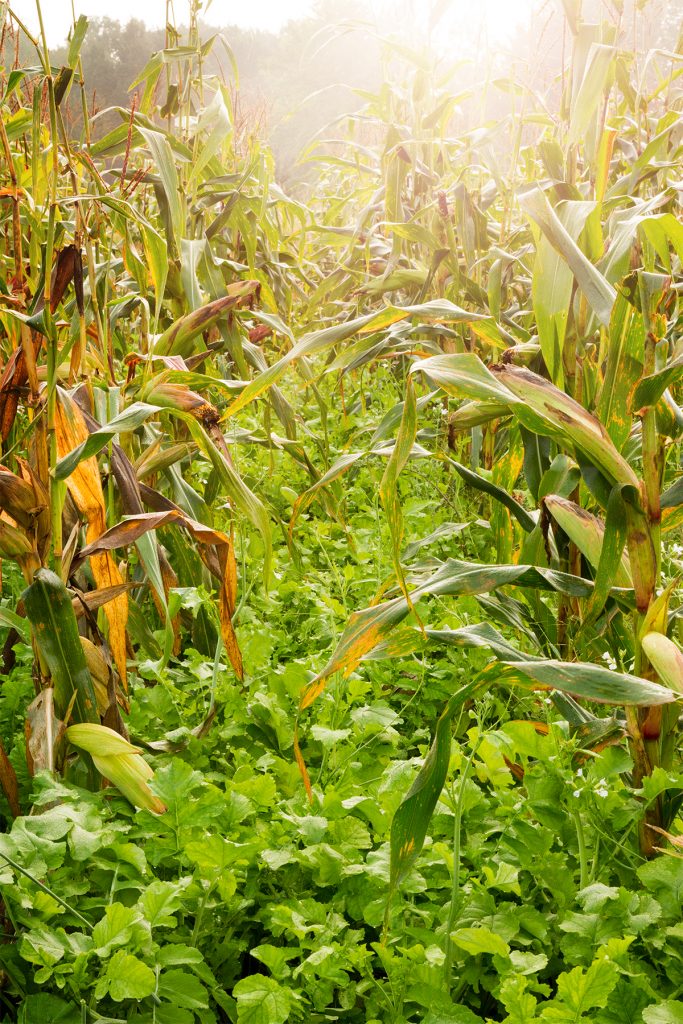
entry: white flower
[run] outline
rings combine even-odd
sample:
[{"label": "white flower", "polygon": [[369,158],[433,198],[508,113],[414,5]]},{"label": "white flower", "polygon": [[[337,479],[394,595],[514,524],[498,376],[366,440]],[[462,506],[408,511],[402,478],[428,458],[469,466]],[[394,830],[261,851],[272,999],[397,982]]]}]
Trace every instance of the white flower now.
[{"label": "white flower", "polygon": [[575,798],[579,798],[581,794],[581,791],[577,789],[573,791],[573,795]]},{"label": "white flower", "polygon": [[605,798],[609,795],[609,791],[604,787],[598,787],[595,791],[596,795],[602,797],[600,798]]},{"label": "white flower", "polygon": [[583,769],[581,768],[579,768],[576,773],[578,777],[583,778]]}]

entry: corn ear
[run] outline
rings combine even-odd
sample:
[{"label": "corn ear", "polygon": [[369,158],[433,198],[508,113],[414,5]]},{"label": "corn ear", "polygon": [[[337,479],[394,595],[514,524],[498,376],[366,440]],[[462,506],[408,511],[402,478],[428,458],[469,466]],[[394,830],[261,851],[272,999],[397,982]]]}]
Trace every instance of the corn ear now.
[{"label": "corn ear", "polygon": [[110,782],[136,807],[147,809],[155,813],[162,813],[167,809],[162,801],[154,795],[148,785],[154,774],[152,769],[141,755],[140,749],[134,746],[113,730],[98,724],[85,723],[67,728],[65,735],[72,745],[90,754],[97,770]]},{"label": "corn ear", "polygon": [[449,415],[448,422],[450,430],[455,431],[464,430],[510,415],[510,409],[508,405],[491,402],[478,402],[473,401],[463,403],[459,408]]},{"label": "corn ear", "polygon": [[164,379],[164,374],[150,382],[149,386],[143,390],[142,395],[144,402],[158,407],[171,409],[176,411],[188,413],[201,422],[218,423],[219,414],[213,405],[183,384],[169,382]]},{"label": "corn ear", "polygon": [[213,325],[221,316],[226,315],[232,309],[252,304],[258,297],[260,290],[260,282],[253,280],[235,282],[229,285],[224,296],[183,316],[173,324],[155,341],[154,350],[157,355],[174,355],[189,356],[193,339]]},{"label": "corn ear", "polygon": [[45,503],[36,494],[34,487],[28,482],[0,465],[0,510],[6,512],[26,530],[33,528],[35,518]]},{"label": "corn ear", "polygon": [[683,653],[674,642],[662,633],[650,632],[642,639],[642,648],[664,685],[683,695]]}]

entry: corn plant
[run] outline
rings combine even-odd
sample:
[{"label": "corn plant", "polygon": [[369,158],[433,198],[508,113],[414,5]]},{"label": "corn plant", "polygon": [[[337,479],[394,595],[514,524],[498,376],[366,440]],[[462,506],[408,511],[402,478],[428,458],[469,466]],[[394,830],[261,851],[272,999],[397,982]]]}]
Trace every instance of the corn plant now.
[{"label": "corn plant", "polygon": [[[2,225],[6,243],[2,272],[0,413],[3,467],[0,471],[0,553],[19,567],[27,587],[15,612],[2,612],[16,637],[30,621],[36,653],[37,708],[46,722],[33,722],[32,764],[53,769],[61,723],[101,723],[125,733],[119,708],[126,709],[128,663],[135,647],[154,659],[160,672],[181,643],[176,586],[202,583],[216,594],[219,635],[204,611],[208,642],[223,648],[239,681],[244,672],[233,624],[237,594],[236,535],[246,521],[262,535],[264,579],[269,576],[270,526],[268,511],[240,475],[222,430],[216,400],[224,406],[241,384],[220,374],[229,366],[247,376],[249,363],[263,369],[262,354],[248,336],[261,329],[251,318],[261,298],[273,309],[291,287],[286,265],[271,258],[271,246],[287,222],[295,240],[300,208],[283,200],[273,217],[264,218],[258,239],[252,235],[269,191],[268,157],[255,142],[234,137],[230,94],[225,84],[204,79],[202,61],[214,41],[200,43],[194,10],[187,47],[175,39],[141,75],[142,101],[122,113],[121,129],[94,141],[79,57],[88,24],[82,17],[73,26],[67,67],[53,69],[43,35],[35,40],[12,14],[9,32],[22,32],[39,57],[38,69],[17,67],[4,79],[2,138],[8,201]],[[214,528],[210,507],[188,477],[188,467],[201,462],[231,506],[227,532]],[[84,96],[81,139],[68,138],[62,112],[74,88]],[[165,128],[153,119],[155,88],[165,68],[169,114]],[[159,646],[139,607],[149,593],[165,635]],[[293,415],[285,400],[273,395],[273,405],[291,436]],[[114,551],[136,548],[135,568],[115,560]],[[207,101],[200,120],[189,117],[193,103]],[[16,781],[7,775],[6,790],[14,792]],[[186,539],[178,543],[171,535],[179,529]],[[165,547],[154,538],[163,527]]]},{"label": "corn plant", "polygon": [[[395,544],[402,538],[396,515],[397,468],[409,472],[408,456],[436,458],[491,500],[499,563],[433,562],[407,566],[395,557],[398,592],[353,615],[327,665],[302,693],[301,710],[313,704],[335,672],[351,673],[364,658],[400,657],[428,645],[487,648],[495,658],[480,676],[454,694],[440,718],[427,759],[393,822],[391,888],[395,889],[417,858],[448,770],[452,721],[470,698],[495,683],[545,691],[586,745],[599,744],[616,731],[627,739],[632,759],[631,785],[643,798],[640,851],[652,855],[655,830],[668,827],[681,806],[677,791],[647,787],[653,775],[662,780],[676,764],[682,655],[676,640],[675,580],[666,586],[661,561],[668,534],[679,526],[680,490],[675,459],[682,415],[675,398],[681,371],[679,293],[683,238],[668,172],[680,157],[678,95],[668,112],[660,102],[680,74],[680,55],[653,53],[637,65],[635,90],[624,73],[635,58],[620,47],[614,26],[584,24],[579,5],[567,5],[574,46],[560,117],[532,144],[520,139],[520,156],[534,185],[513,177],[514,198],[490,183],[494,199],[483,218],[491,239],[495,210],[515,248],[489,267],[489,289],[483,294],[462,286],[467,245],[460,224],[462,255],[442,260],[449,297],[470,307],[449,318],[444,302],[434,300],[407,310],[411,350],[384,329],[354,354],[368,362],[392,348],[410,366],[406,396],[375,436],[385,438],[399,426],[394,453],[404,453],[390,478],[393,495],[385,504]],[[523,637],[524,651],[488,621],[454,630],[432,630],[420,622],[395,633],[424,597],[473,594],[492,620]],[[416,444],[415,386],[427,389],[417,400],[419,409],[433,399],[449,402],[449,447],[472,454],[469,468],[442,447],[431,453]],[[605,720],[580,704],[580,700],[615,705],[623,710]],[[443,354],[434,355],[433,333],[446,337],[455,322],[455,338]],[[418,237],[403,209],[404,224],[391,224],[400,239]],[[670,59],[667,75],[651,71]],[[403,248],[400,240],[393,249],[394,265]],[[347,455],[338,472],[352,463]]]}]

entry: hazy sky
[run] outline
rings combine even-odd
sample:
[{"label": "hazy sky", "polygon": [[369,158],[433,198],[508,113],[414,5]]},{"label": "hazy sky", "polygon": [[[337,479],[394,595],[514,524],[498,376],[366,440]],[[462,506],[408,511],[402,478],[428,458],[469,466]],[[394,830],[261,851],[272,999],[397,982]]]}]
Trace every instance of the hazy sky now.
[{"label": "hazy sky", "polygon": [[[280,29],[287,21],[311,13],[315,0],[235,0],[213,0],[204,6],[205,20],[211,24],[222,25],[236,24],[245,27]],[[450,0],[454,18],[478,21],[485,16],[491,36],[503,39],[511,29],[527,19],[535,0]],[[76,13],[94,17],[107,16],[125,23],[132,18],[143,19],[149,27],[162,27],[165,16],[165,0],[74,0]],[[64,41],[71,21],[71,0],[42,0],[43,16],[49,44],[56,45]],[[10,6],[32,31],[37,31],[36,0],[10,0]],[[187,0],[175,0],[176,23],[186,23]],[[369,0],[368,7],[375,11],[385,10],[391,5],[385,0]],[[429,0],[413,0],[414,7],[426,15],[432,5]]]}]

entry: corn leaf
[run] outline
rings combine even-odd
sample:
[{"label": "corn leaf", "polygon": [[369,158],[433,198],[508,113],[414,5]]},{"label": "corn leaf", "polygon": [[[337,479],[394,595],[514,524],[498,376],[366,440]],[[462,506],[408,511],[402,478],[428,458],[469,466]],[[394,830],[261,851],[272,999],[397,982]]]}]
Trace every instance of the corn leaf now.
[{"label": "corn leaf", "polygon": [[54,690],[55,707],[59,716],[64,717],[73,700],[73,717],[78,722],[99,722],[95,693],[78,632],[77,621],[69,595],[64,584],[57,575],[50,570],[42,568],[35,573],[33,583],[23,592],[22,599],[34,638],[42,659],[49,672]]},{"label": "corn leaf", "polygon": [[537,186],[519,196],[519,203],[524,212],[535,221],[553,246],[564,259],[574,275],[589,304],[601,323],[608,327],[617,292],[583,253],[566,230],[541,189]]}]

